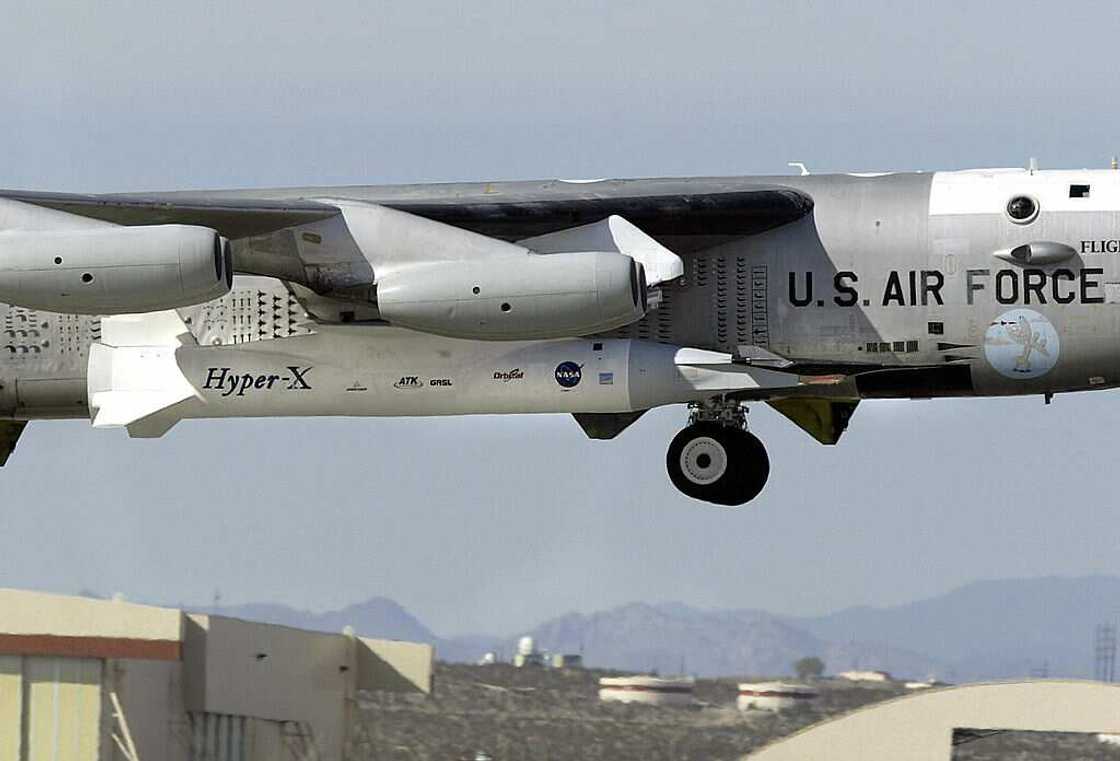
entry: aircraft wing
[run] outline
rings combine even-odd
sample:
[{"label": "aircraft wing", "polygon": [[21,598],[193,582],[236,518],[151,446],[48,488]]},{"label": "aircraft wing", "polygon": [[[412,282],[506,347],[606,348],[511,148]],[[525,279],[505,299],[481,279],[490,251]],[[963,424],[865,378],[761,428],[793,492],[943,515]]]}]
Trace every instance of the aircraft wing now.
[{"label": "aircraft wing", "polygon": [[209,197],[205,194],[168,198],[177,194],[115,195],[92,195],[0,190],[0,198],[11,200],[121,225],[187,224],[213,228],[226,237],[234,239],[269,233],[287,227],[323,220],[338,214],[337,207],[296,198],[289,200],[271,200],[248,198],[234,200]]},{"label": "aircraft wing", "polygon": [[382,205],[504,240],[518,240],[598,221],[612,215],[621,216],[655,238],[690,236],[740,237],[769,230],[808,215],[814,201],[803,192],[786,186],[750,184],[734,178],[690,179],[460,183],[400,186],[357,186],[221,191],[190,191],[99,195],[0,190],[0,197],[119,224],[194,224],[211,227],[230,238],[241,238],[328,218],[339,211],[320,199],[337,199]]},{"label": "aircraft wing", "polygon": [[388,208],[505,242],[525,240],[620,217],[676,254],[772,229],[804,217],[813,209],[812,199],[800,191],[779,185],[749,184],[736,179],[704,178],[566,182],[559,181],[380,186],[319,187],[271,190],[217,191],[92,195],[0,190],[0,198],[120,225],[194,225],[211,228],[233,241],[234,268],[239,272],[276,277],[306,286],[321,294],[351,290],[373,283],[377,261],[352,239],[353,217],[367,209]]}]

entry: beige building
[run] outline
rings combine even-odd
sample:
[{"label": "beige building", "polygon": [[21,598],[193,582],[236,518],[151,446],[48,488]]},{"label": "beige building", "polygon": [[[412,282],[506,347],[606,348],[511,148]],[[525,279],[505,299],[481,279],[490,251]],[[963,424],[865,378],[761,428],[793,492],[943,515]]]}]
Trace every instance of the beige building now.
[{"label": "beige building", "polygon": [[581,669],[583,666],[582,655],[576,654],[553,653],[551,656],[551,667],[558,669]]},{"label": "beige building", "polygon": [[434,652],[428,645],[315,632],[134,604],[0,589],[0,761],[340,761],[350,736],[350,719],[359,690],[430,692]]},{"label": "beige building", "polygon": [[971,742],[981,743],[987,735],[1004,731],[1021,731],[1096,734],[1120,732],[1120,684],[1056,680],[975,684],[921,690],[895,699],[869,705],[808,727],[749,754],[745,761],[950,761],[955,746]]}]

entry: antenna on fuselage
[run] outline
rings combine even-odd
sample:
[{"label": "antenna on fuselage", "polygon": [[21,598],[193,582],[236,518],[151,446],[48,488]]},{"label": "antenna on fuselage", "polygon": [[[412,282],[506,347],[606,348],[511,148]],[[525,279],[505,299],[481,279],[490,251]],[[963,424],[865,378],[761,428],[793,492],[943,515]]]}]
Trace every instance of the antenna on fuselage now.
[{"label": "antenna on fuselage", "polygon": [[1029,160],[1029,171],[1032,175],[1039,170],[1038,159],[1032,156]]},{"label": "antenna on fuselage", "polygon": [[1120,161],[1117,156],[1113,156],[1111,160],[1111,169],[1115,171],[1116,170],[1120,169]]}]

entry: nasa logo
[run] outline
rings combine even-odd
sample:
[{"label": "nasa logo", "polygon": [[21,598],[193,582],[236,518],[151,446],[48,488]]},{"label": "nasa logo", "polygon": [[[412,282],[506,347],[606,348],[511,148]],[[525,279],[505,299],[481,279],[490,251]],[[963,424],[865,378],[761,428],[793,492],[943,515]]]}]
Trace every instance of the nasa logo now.
[{"label": "nasa logo", "polygon": [[559,363],[555,370],[555,378],[557,383],[564,389],[570,389],[576,387],[580,382],[582,378],[582,370],[580,365],[570,361]]},{"label": "nasa logo", "polygon": [[1057,362],[1060,349],[1059,335],[1053,325],[1040,313],[1027,309],[1015,309],[1002,314],[992,322],[985,333],[984,342],[985,355],[992,367],[1003,376],[1016,379],[1029,379],[1039,377],[1050,371]]},{"label": "nasa logo", "polygon": [[402,376],[397,382],[393,384],[393,388],[400,390],[413,390],[421,388],[423,384],[419,380],[419,376]]}]

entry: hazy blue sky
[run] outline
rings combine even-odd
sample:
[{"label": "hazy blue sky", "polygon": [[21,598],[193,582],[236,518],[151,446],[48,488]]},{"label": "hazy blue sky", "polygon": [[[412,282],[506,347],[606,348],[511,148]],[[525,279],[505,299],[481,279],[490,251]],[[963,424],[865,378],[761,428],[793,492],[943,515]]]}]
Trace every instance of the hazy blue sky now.
[{"label": "hazy blue sky", "polygon": [[[510,178],[782,173],[791,159],[817,170],[924,169],[1020,165],[1037,155],[1043,166],[1103,166],[1120,147],[1115,3],[705,2],[288,2],[193,3],[6,1],[0,32],[0,187],[89,191]],[[774,462],[770,486],[752,506],[728,512],[678,497],[664,474],[664,448],[686,416],[682,407],[655,411],[613,443],[588,442],[570,417],[187,422],[160,441],[129,441],[123,432],[94,432],[81,422],[34,424],[0,479],[0,585],[71,591],[86,587],[136,598],[206,603],[217,587],[227,601],[274,600],[321,610],[379,594],[401,601],[440,633],[516,630],[549,615],[641,599],[810,613],[855,604],[886,604],[933,594],[978,577],[1120,572],[1116,467],[1120,395],[1099,392],[1055,399],[864,403],[840,447],[825,448],[764,407],[751,414]]]}]

